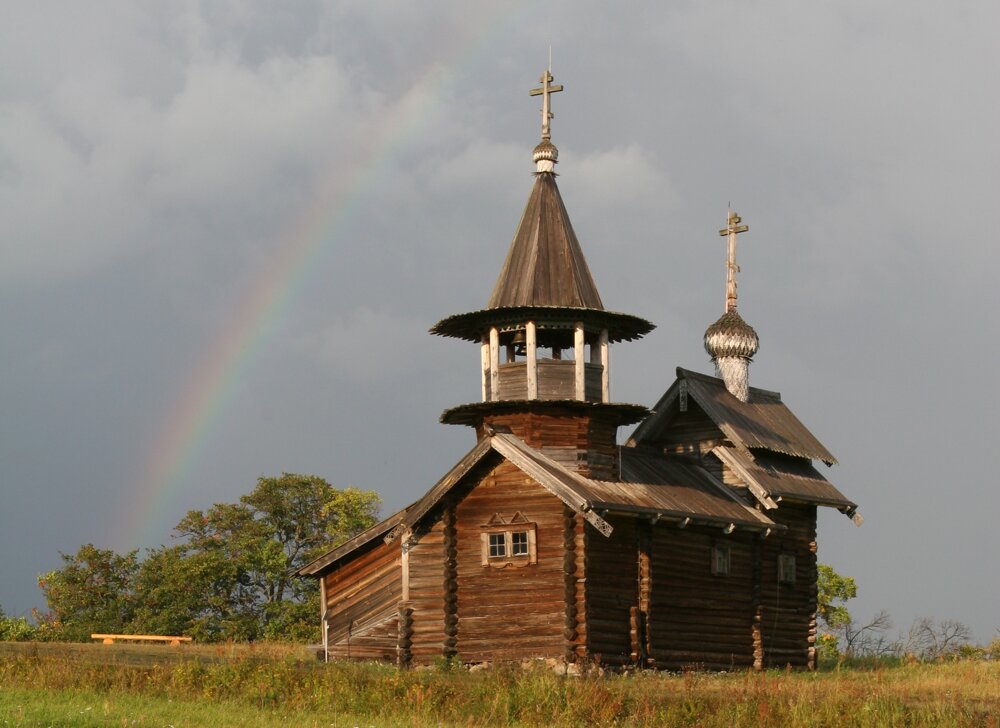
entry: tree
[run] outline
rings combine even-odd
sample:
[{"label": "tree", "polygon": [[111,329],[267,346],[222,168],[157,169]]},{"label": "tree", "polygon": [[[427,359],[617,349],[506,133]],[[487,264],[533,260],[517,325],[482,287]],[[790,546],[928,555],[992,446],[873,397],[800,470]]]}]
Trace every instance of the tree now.
[{"label": "tree", "polygon": [[120,556],[111,550],[100,549],[87,543],[72,555],[59,553],[65,564],[63,568],[40,575],[38,582],[48,604],[49,612],[39,617],[46,626],[57,629],[67,639],[86,640],[92,632],[115,632],[132,620],[135,610],[134,582],[139,566],[137,550]]},{"label": "tree", "polygon": [[143,595],[135,626],[151,630],[172,627],[174,633],[192,634],[198,640],[275,638],[290,639],[316,638],[318,583],[296,577],[295,572],[325,550],[336,546],[375,523],[380,501],[377,493],[351,488],[338,490],[319,477],[284,473],[280,478],[260,478],[255,489],[236,504],[218,504],[205,511],[190,511],[175,528],[180,544],[152,552],[143,567],[138,583]]},{"label": "tree", "polygon": [[923,617],[915,619],[907,634],[902,637],[899,646],[899,652],[903,655],[911,655],[928,660],[935,660],[950,657],[959,653],[961,647],[968,644],[972,638],[972,631],[968,626],[959,621],[947,619],[936,621],[930,618]]},{"label": "tree", "polygon": [[38,581],[49,603],[49,614],[43,616],[44,626],[65,639],[87,639],[91,632],[146,632],[158,634],[188,634],[200,641],[274,639],[317,639],[318,583],[294,576],[296,571],[317,556],[375,523],[380,503],[377,493],[354,488],[336,489],[320,477],[284,473],[279,478],[259,478],[255,489],[234,504],[217,504],[204,511],[189,511],[175,528],[177,543],[152,550],[141,561],[135,551],[122,555],[87,544],[72,556],[61,555],[66,566],[42,576]]},{"label": "tree", "polygon": [[851,618],[845,604],[849,600],[855,598],[857,594],[857,586],[855,580],[851,577],[845,577],[838,574],[828,564],[818,564],[817,601],[817,614],[830,631],[835,631],[850,623]]}]

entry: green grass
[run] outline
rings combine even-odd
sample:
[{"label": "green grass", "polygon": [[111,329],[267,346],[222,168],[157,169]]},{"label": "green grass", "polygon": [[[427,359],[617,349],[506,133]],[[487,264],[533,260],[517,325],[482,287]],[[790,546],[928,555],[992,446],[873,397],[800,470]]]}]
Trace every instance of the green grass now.
[{"label": "green grass", "polygon": [[54,691],[0,688],[0,728],[8,726],[50,726],[62,728],[88,728],[96,726],[193,726],[265,728],[320,727],[387,726],[391,723],[374,723],[361,718],[343,715],[331,715],[326,711],[314,710],[300,711],[264,710],[249,708],[241,701],[189,701],[124,694],[109,695],[92,691]]},{"label": "green grass", "polygon": [[637,674],[563,677],[541,667],[498,667],[471,673],[463,669],[397,670],[380,664],[318,664],[297,647],[181,647],[121,645],[0,645],[0,726],[273,726],[435,726],[439,725],[654,726],[889,726],[984,726],[1000,728],[1000,662],[975,661],[820,672]]}]

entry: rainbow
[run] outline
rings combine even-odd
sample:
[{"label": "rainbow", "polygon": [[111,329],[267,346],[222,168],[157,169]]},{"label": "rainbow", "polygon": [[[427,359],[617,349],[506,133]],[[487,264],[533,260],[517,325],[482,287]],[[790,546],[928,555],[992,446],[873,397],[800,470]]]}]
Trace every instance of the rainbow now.
[{"label": "rainbow", "polygon": [[181,512],[181,503],[190,502],[193,474],[245,384],[271,333],[277,330],[305,289],[329,265],[338,245],[355,222],[360,209],[392,167],[392,160],[417,137],[458,82],[494,56],[490,51],[531,6],[525,1],[512,5],[498,4],[496,16],[481,23],[484,32],[471,37],[467,44],[457,46],[449,62],[431,64],[396,110],[374,124],[371,152],[352,168],[340,169],[324,185],[311,211],[284,235],[277,261],[238,306],[236,320],[188,377],[187,381],[130,485],[134,490],[122,501],[116,522],[129,525],[116,541],[129,549],[163,542]]}]

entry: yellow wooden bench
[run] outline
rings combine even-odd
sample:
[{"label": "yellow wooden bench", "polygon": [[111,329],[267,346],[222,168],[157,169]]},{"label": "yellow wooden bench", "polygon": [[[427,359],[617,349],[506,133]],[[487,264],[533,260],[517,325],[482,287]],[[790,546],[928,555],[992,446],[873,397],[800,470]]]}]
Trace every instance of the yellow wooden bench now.
[{"label": "yellow wooden bench", "polygon": [[183,642],[192,642],[192,637],[176,636],[142,635],[106,634],[91,634],[91,638],[95,640],[102,640],[102,644],[114,644],[117,640],[132,641],[168,642],[171,646],[178,646]]}]

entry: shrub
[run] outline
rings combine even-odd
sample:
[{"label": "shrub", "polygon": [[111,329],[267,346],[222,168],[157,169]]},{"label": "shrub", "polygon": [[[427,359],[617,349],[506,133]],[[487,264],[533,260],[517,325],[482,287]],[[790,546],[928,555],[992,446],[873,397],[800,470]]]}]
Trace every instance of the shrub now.
[{"label": "shrub", "polygon": [[0,641],[29,641],[35,639],[38,629],[24,617],[19,617],[7,616],[0,607]]}]

